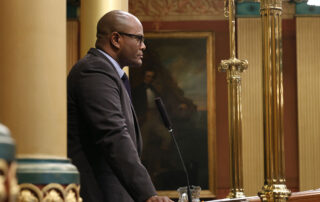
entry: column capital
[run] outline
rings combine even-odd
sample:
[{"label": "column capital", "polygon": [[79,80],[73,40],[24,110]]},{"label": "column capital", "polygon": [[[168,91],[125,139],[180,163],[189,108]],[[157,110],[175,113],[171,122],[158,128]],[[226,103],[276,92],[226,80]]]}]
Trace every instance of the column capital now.
[{"label": "column capital", "polygon": [[260,10],[271,9],[283,10],[282,9],[282,0],[261,0],[261,6]]},{"label": "column capital", "polygon": [[219,64],[218,70],[221,72],[225,72],[229,70],[231,71],[235,71],[242,72],[248,68],[248,61],[246,60],[242,60],[235,58],[231,58],[227,60],[222,60],[220,66]]}]

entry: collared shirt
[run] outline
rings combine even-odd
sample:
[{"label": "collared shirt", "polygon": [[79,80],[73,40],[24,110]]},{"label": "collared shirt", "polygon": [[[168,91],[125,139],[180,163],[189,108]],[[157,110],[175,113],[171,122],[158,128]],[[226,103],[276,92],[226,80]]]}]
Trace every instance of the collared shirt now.
[{"label": "collared shirt", "polygon": [[99,49],[96,49],[103,54],[103,55],[107,57],[116,69],[117,72],[120,78],[122,78],[122,77],[124,74],[125,73],[121,68],[117,61],[113,59],[110,55],[103,51]]}]

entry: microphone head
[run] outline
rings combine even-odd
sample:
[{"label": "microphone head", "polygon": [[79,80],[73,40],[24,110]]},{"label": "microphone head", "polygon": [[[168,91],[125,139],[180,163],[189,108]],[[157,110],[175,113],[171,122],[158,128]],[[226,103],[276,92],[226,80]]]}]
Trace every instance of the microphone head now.
[{"label": "microphone head", "polygon": [[161,98],[160,97],[156,97],[158,98],[155,98],[155,103],[158,109],[158,111],[159,111],[164,124],[167,129],[170,130],[172,129],[172,125],[170,121],[165,107],[163,103]]}]

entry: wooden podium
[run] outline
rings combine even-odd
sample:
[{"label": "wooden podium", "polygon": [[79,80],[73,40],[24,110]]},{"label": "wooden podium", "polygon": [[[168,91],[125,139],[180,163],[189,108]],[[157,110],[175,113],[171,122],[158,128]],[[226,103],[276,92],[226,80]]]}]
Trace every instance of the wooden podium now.
[{"label": "wooden podium", "polygon": [[[295,192],[291,194],[288,201],[291,202],[320,202],[320,189],[316,189],[318,190],[312,190],[299,192]],[[257,196],[252,196],[254,197],[250,197],[235,199],[220,199],[208,201],[206,202],[241,202],[245,201],[254,202],[259,202],[261,201],[259,197]]]}]

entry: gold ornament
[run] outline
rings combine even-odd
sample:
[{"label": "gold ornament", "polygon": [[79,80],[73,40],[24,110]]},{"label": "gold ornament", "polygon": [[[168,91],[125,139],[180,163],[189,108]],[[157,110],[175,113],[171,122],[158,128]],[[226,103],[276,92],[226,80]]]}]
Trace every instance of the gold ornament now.
[{"label": "gold ornament", "polygon": [[68,185],[65,189],[62,185],[56,183],[52,183],[47,185],[41,189],[38,187],[32,184],[23,184],[19,185],[21,190],[20,193],[18,202],[82,202],[82,200],[79,193],[80,189],[80,185],[72,184]]}]

